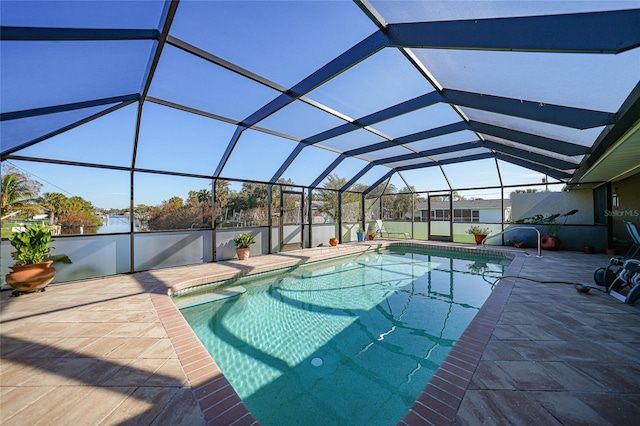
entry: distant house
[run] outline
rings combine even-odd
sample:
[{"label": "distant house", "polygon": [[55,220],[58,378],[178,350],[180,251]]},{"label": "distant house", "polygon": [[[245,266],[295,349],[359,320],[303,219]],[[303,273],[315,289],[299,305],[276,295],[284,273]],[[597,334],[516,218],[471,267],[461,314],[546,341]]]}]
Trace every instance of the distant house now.
[{"label": "distant house", "polygon": [[[503,206],[500,199],[490,199],[488,200],[464,200],[454,201],[453,206],[453,221],[460,223],[500,223],[502,220],[502,210]],[[449,201],[435,201],[431,200],[431,221],[451,221],[451,214]],[[429,217],[428,202],[417,203],[417,215],[416,220],[427,221]],[[511,199],[504,199],[504,219],[506,223],[511,220]]]}]

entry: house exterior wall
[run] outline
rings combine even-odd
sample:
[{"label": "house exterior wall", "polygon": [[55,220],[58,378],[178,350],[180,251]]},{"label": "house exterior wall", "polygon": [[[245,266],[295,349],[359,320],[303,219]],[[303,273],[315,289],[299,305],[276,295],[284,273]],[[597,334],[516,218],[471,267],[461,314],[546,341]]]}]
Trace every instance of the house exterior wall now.
[{"label": "house exterior wall", "polygon": [[612,211],[605,211],[605,216],[611,217],[611,221],[613,238],[614,243],[630,243],[630,237],[623,222],[628,221],[633,222],[640,230],[640,176],[634,176],[612,184],[612,192],[617,195],[618,201],[618,206],[613,206]]},{"label": "house exterior wall", "polygon": [[502,220],[501,208],[495,209],[479,209],[479,219],[480,223],[500,223]]},{"label": "house exterior wall", "polygon": [[[564,248],[570,250],[581,250],[584,245],[593,246],[596,251],[603,252],[607,247],[607,227],[602,225],[594,225],[594,197],[591,189],[557,192],[517,193],[511,193],[512,211],[514,220],[541,214],[547,216],[557,213],[563,214],[578,208],[578,212],[574,215],[567,217],[566,226],[561,227],[558,234],[563,243]],[[524,230],[515,230],[508,233],[509,238],[513,237],[525,241],[527,245],[534,246],[536,242],[531,233]],[[537,227],[543,236],[546,232],[546,227],[539,225]],[[519,225],[515,224],[508,227],[516,227]]]},{"label": "house exterior wall", "polygon": [[590,225],[594,224],[593,203],[593,195],[591,189],[587,190],[576,190],[559,192],[511,193],[512,209],[512,216],[514,221],[527,217],[539,214],[546,216],[558,213],[564,214],[574,209],[578,209],[578,212],[574,215],[567,217],[567,224],[575,224]]}]

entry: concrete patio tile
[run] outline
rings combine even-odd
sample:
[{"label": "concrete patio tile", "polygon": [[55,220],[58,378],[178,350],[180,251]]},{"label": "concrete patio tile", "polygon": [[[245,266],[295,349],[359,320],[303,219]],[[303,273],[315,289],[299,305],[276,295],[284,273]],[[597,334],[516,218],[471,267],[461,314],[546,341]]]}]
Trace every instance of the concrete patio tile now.
[{"label": "concrete patio tile", "polygon": [[147,338],[138,338],[134,339],[126,339],[124,343],[116,348],[112,351],[106,354],[106,358],[126,359],[135,358],[152,347],[161,340],[167,340],[169,339]]},{"label": "concrete patio tile", "polygon": [[[92,381],[88,382],[83,380],[83,376],[87,374],[92,375],[93,370],[112,374],[116,371],[110,370],[104,371],[107,367],[102,365],[99,361],[91,358],[54,358],[39,360],[34,363],[37,370],[30,379],[21,384],[24,386],[70,386],[84,384],[97,384],[101,381]],[[89,370],[86,374],[85,370]]]},{"label": "concrete patio tile", "polygon": [[628,393],[633,394],[640,394],[640,366],[638,363],[630,364],[598,363],[594,362],[590,363],[584,362],[572,362],[571,365],[598,382],[609,392],[624,394]]},{"label": "concrete patio tile", "polygon": [[178,359],[174,358],[169,358],[163,362],[153,375],[146,380],[144,384],[146,386],[181,386],[187,382],[182,365]]},{"label": "concrete patio tile", "polygon": [[40,399],[45,397],[57,388],[53,386],[43,386],[41,387],[7,387],[5,392],[0,393],[0,407],[3,407],[0,411],[0,424],[6,424],[10,417],[3,414],[4,413],[18,413],[22,410],[27,409],[32,404],[37,404]]},{"label": "concrete patio tile", "polygon": [[521,341],[530,339],[522,331],[515,326],[510,324],[497,324],[492,334],[492,335],[498,339],[503,341],[516,340]]},{"label": "concrete patio tile", "polygon": [[539,368],[563,386],[564,389],[571,392],[600,392],[604,390],[603,386],[592,378],[580,370],[573,367],[570,363],[562,362],[552,362],[544,361],[538,363]]},{"label": "concrete patio tile", "polygon": [[557,356],[543,344],[539,341],[526,340],[518,341],[511,340],[508,343],[513,351],[519,354],[523,360],[536,361],[540,360],[553,361],[559,360],[561,359]]},{"label": "concrete patio tile", "polygon": [[46,322],[41,323],[38,321],[36,325],[29,327],[30,329],[29,335],[34,338],[41,337],[39,336],[46,337],[54,336],[61,337],[75,337],[75,336],[68,334],[73,323],[68,323]]},{"label": "concrete patio tile", "polygon": [[514,328],[520,332],[525,338],[532,340],[536,340],[540,341],[547,340],[554,340],[556,341],[561,340],[560,338],[555,336],[549,332],[544,329],[543,327],[537,324],[521,325],[514,325]]},{"label": "concrete patio tile", "polygon": [[640,352],[640,343],[629,343],[611,342],[607,342],[607,348],[618,355],[619,362],[624,363],[634,363],[638,361],[638,355]]},{"label": "concrete patio tile", "polygon": [[2,359],[0,371],[0,386],[19,386],[37,374],[39,370],[38,371],[32,363],[27,363],[9,359]]},{"label": "concrete patio tile", "polygon": [[[74,411],[77,404],[82,401],[91,390],[85,386],[62,386],[60,387],[48,387],[52,390],[34,403],[25,404],[23,409],[10,418],[7,422],[3,422],[3,425],[14,425],[18,426],[31,425],[39,425],[72,424],[60,419],[65,419],[70,413]],[[25,389],[32,390],[36,390],[38,387],[25,387]]]},{"label": "concrete patio tile", "polygon": [[487,345],[485,350],[482,355],[482,360],[489,360],[493,361],[500,360],[524,360],[524,357],[514,349],[515,341],[508,341],[510,342],[501,341],[494,337],[492,337]]},{"label": "concrete patio tile", "polygon": [[532,395],[545,409],[564,425],[599,425],[603,426],[608,425],[614,426],[610,423],[597,412],[587,405],[579,398],[573,395],[563,393],[547,392]]},{"label": "concrete patio tile", "polygon": [[108,354],[127,342],[126,338],[99,337],[95,339],[87,345],[79,350],[78,353],[80,355],[92,357],[104,357]]},{"label": "concrete patio tile", "polygon": [[[3,348],[2,346],[2,357],[9,359],[21,359],[26,357],[31,358],[50,358],[62,356],[67,352],[58,345],[66,339],[59,337],[46,337],[42,336],[34,337],[30,336],[28,340],[24,340],[4,334],[2,337]],[[9,350],[5,352],[5,344],[7,344]]]},{"label": "concrete patio tile", "polygon": [[612,425],[632,425],[637,424],[640,417],[640,394],[627,394],[623,395],[617,394],[591,393],[581,393],[575,395],[605,419]]},{"label": "concrete patio tile", "polygon": [[113,331],[114,327],[114,323],[92,323],[85,328],[75,333],[75,337],[105,337],[109,335]]},{"label": "concrete patio tile", "polygon": [[512,380],[516,389],[521,390],[563,390],[562,385],[549,375],[540,367],[540,363],[532,361],[495,361],[496,366],[503,370]]},{"label": "concrete patio tile", "polygon": [[551,353],[556,357],[565,361],[596,362],[619,362],[620,359],[618,354],[610,350],[605,346],[600,345],[595,342],[569,341],[544,341],[538,342],[538,345]]},{"label": "concrete patio tile", "polygon": [[136,425],[141,424],[151,424],[158,415],[160,411],[163,411],[168,403],[176,396],[179,388],[153,387],[139,387],[110,414],[104,419],[103,424],[123,425],[124,424]]},{"label": "concrete patio tile", "polygon": [[597,329],[603,334],[602,340],[607,341],[614,341],[640,344],[640,326],[633,326],[629,325],[630,321],[634,318],[626,317],[622,318],[619,318],[617,323],[608,325],[602,325]]},{"label": "concrete patio tile", "polygon": [[154,323],[125,323],[121,324],[115,324],[109,334],[109,337],[143,338],[168,338],[166,331],[162,327],[158,327],[158,324]]},{"label": "concrete patio tile", "polygon": [[170,339],[166,339],[162,338],[157,340],[155,344],[148,348],[138,355],[138,358],[161,358],[165,359],[170,357],[175,358],[177,357],[173,346]]},{"label": "concrete patio tile", "polygon": [[135,388],[129,387],[93,387],[86,390],[83,397],[74,404],[73,409],[62,415],[66,424],[99,424],[102,422],[127,400],[135,390]]},{"label": "concrete patio tile", "polygon": [[516,390],[516,382],[498,366],[497,362],[489,361],[480,361],[474,375],[471,380],[469,387],[471,389]]},{"label": "concrete patio tile", "polygon": [[525,392],[478,390],[468,390],[455,418],[452,424],[457,426],[498,425],[562,425]]},{"label": "concrete patio tile", "polygon": [[157,413],[157,417],[149,424],[154,426],[177,425],[182,424],[192,426],[199,426],[205,424],[203,415],[201,410],[194,398],[190,388],[179,388],[172,399],[163,405],[161,410]]},{"label": "concrete patio tile", "polygon": [[107,386],[125,387],[130,386],[141,386],[164,364],[165,360],[154,358],[150,358],[146,359],[113,360],[114,362],[123,364],[121,368],[102,382],[102,385]]}]

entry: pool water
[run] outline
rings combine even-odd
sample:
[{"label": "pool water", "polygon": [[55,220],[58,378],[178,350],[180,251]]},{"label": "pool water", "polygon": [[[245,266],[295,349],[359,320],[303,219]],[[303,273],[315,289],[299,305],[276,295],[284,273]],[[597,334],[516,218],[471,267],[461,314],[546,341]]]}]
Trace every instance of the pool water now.
[{"label": "pool water", "polygon": [[[504,258],[411,248],[391,248],[293,268],[287,271],[229,282],[226,293],[219,288],[173,298],[189,323],[253,415],[262,425],[390,425],[400,421],[488,296],[496,279],[502,275],[509,262]],[[203,301],[221,299],[208,304]]]}]

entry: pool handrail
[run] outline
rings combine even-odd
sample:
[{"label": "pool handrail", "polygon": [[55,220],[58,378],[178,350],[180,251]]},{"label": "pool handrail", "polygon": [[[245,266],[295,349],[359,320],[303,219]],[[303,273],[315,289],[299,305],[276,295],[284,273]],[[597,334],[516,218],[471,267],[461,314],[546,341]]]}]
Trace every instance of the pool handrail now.
[{"label": "pool handrail", "polygon": [[487,235],[482,241],[482,247],[485,248],[485,242],[489,239],[506,233],[516,229],[532,229],[536,231],[537,235],[537,256],[538,258],[542,257],[541,250],[541,236],[540,232],[536,227],[530,226],[516,226],[504,230],[498,233],[492,234]]}]

